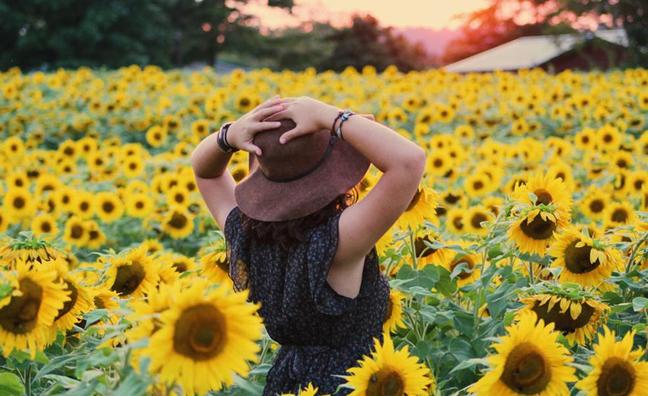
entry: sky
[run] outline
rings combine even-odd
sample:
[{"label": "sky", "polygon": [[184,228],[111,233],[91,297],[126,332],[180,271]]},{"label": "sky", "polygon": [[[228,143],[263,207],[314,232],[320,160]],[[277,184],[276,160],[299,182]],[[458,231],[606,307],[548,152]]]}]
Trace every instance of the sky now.
[{"label": "sky", "polygon": [[301,22],[312,20],[327,20],[336,26],[347,23],[351,14],[355,12],[369,13],[378,19],[381,25],[401,28],[422,27],[435,29],[450,28],[457,28],[460,24],[460,20],[452,18],[456,15],[473,11],[484,7],[490,3],[486,0],[295,0],[296,5],[293,9],[294,17],[286,11],[265,6],[268,0],[253,0],[244,7],[244,12],[257,16],[262,27],[271,29],[297,25]]}]

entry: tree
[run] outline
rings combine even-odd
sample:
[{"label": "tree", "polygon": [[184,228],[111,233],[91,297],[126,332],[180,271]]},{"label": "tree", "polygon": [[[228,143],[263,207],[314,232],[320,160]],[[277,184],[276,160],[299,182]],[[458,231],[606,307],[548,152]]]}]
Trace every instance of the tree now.
[{"label": "tree", "polygon": [[[236,35],[247,28],[242,25],[248,18],[234,7],[227,7],[224,0],[0,0],[0,68],[5,69],[15,65],[25,69],[87,66],[96,67],[100,66],[115,67],[132,64],[155,64],[165,67],[182,65],[195,61],[202,61],[212,64],[215,60],[217,53],[228,46],[228,36]],[[290,9],[293,4],[292,0],[268,0],[269,5]],[[235,0],[241,5],[248,0]]]},{"label": "tree", "polygon": [[367,65],[374,65],[378,71],[385,69],[390,64],[396,64],[400,70],[405,71],[422,68],[430,64],[430,60],[420,44],[412,44],[402,37],[394,34],[390,28],[382,28],[374,17],[370,15],[363,16],[353,15],[351,27],[338,30],[327,37],[335,46],[331,56],[319,65],[319,69],[331,69],[339,71],[348,66],[354,66],[357,70]]},{"label": "tree", "polygon": [[[539,34],[577,32],[575,28],[583,24],[596,24],[625,29],[629,40],[627,65],[648,65],[648,3],[644,0],[626,0],[604,1],[582,0],[491,0],[491,4],[487,7],[469,14],[462,27],[462,36],[450,43],[443,57],[444,63],[449,63],[488,49],[521,36]],[[516,23],[515,14],[526,13],[527,23]]]}]

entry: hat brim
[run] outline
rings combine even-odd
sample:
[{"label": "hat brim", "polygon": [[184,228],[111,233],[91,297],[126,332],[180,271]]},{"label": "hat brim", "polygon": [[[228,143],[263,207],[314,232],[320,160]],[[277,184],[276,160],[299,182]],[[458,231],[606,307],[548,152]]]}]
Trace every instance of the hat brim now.
[{"label": "hat brim", "polygon": [[306,216],[317,211],[325,206],[338,196],[348,191],[360,182],[371,164],[364,156],[348,143],[342,140],[337,140],[327,158],[314,170],[308,174],[298,179],[285,182],[277,182],[269,180],[256,165],[250,174],[235,186],[235,200],[240,210],[249,217],[261,221],[273,222],[290,220]]}]

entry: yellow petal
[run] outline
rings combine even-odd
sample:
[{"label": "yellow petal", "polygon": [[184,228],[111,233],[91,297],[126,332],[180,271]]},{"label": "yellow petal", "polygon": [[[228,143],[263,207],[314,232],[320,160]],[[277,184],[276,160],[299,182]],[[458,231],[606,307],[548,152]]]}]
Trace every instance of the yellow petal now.
[{"label": "yellow petal", "polygon": [[578,303],[572,303],[570,307],[570,315],[573,320],[576,320],[580,314],[582,310],[582,306]]}]

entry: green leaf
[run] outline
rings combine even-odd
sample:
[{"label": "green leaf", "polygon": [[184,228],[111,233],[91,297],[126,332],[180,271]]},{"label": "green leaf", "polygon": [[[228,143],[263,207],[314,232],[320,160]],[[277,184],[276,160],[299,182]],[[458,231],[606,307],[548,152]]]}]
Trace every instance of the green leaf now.
[{"label": "green leaf", "polygon": [[648,309],[648,298],[642,297],[637,297],[632,300],[633,311],[634,310],[635,312],[639,312],[643,310]]},{"label": "green leaf", "polygon": [[472,359],[463,360],[450,371],[449,374],[452,374],[457,371],[464,370],[464,369],[471,368],[477,365],[481,365],[488,366],[488,360],[485,358],[470,358]]},{"label": "green leaf", "polygon": [[0,395],[7,396],[12,396],[14,395],[21,396],[25,393],[25,389],[19,377],[13,373],[7,372],[0,372]]}]

